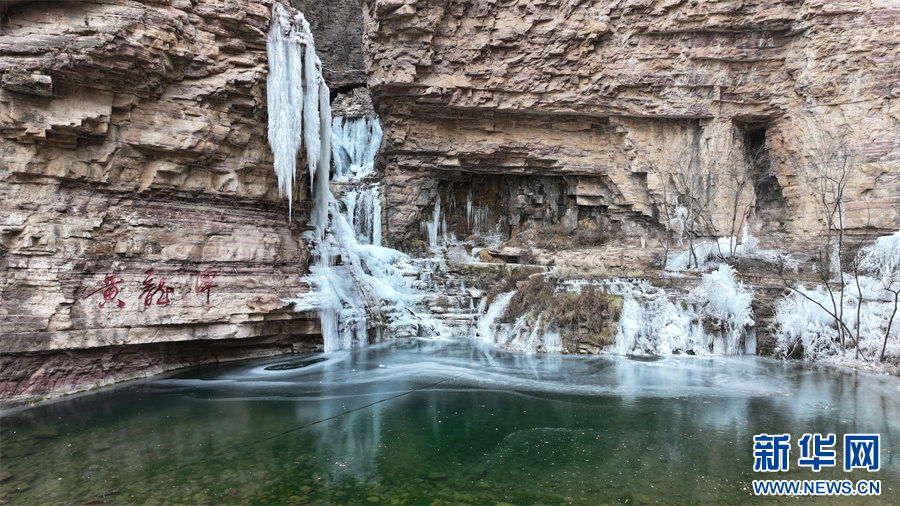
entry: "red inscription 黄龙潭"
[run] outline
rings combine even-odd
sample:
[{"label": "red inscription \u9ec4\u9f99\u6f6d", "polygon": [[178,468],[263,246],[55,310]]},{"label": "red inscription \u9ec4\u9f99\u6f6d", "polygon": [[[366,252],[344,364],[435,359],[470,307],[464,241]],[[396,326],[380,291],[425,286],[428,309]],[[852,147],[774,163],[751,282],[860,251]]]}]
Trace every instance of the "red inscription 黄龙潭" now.
[{"label": "red inscription \u9ec4\u9f99\u6f6d", "polygon": [[[124,279],[115,280],[115,275],[113,274],[105,275],[104,286],[84,297],[83,301],[101,292],[104,300],[98,304],[100,308],[104,308],[107,303],[116,300],[119,294],[119,289],[117,285],[124,283]],[[118,300],[117,303],[117,307],[122,308],[126,305],[124,301]]]},{"label": "red inscription \u9ec4\u9f99\u6f6d", "polygon": [[175,292],[174,288],[166,287],[166,279],[162,277],[158,283],[153,279],[154,272],[152,269],[145,272],[146,277],[142,284],[143,290],[139,296],[139,300],[143,298],[144,306],[148,307],[152,305],[153,297],[157,295],[156,305],[167,305],[171,303],[169,295]]},{"label": "red inscription \u9ec4\u9f99\u6f6d", "polygon": [[206,271],[196,274],[195,285],[195,293],[206,292],[207,298],[206,304],[210,305],[210,297],[211,289],[219,285],[214,284],[214,280],[217,275],[217,272],[211,269],[207,269]]}]

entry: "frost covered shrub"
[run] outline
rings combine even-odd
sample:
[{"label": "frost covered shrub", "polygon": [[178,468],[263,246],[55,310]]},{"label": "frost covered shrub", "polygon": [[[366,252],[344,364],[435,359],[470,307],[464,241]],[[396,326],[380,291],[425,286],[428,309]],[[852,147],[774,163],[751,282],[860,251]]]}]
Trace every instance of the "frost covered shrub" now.
[{"label": "frost covered shrub", "polygon": [[607,346],[614,343],[615,332],[622,310],[623,300],[621,296],[608,294],[602,288],[589,283],[582,286],[578,292],[558,291],[554,279],[541,276],[534,276],[518,284],[515,292],[510,299],[503,314],[497,321],[501,323],[513,324],[523,328],[537,328],[547,327],[559,332],[562,338],[562,345],[566,350],[574,352],[583,344],[599,347]]},{"label": "frost covered shrub", "polygon": [[673,253],[668,256],[666,261],[665,270],[674,271],[681,271],[693,268],[704,267],[712,261],[719,258],[724,244],[727,252],[727,239],[722,238],[715,242],[702,242],[694,245],[692,249]]},{"label": "frost covered shrub", "polygon": [[829,290],[821,286],[811,291],[801,286],[794,289],[776,307],[777,339],[776,356],[803,358],[808,361],[852,362],[858,358],[865,361],[879,360],[897,363],[900,359],[900,324],[897,320],[898,300],[900,296],[900,231],[889,236],[881,237],[871,245],[861,249],[854,260],[854,273],[844,275],[845,286]]},{"label": "frost covered shrub", "polygon": [[777,250],[760,248],[758,239],[750,235],[746,226],[739,242],[737,237],[721,237],[712,242],[707,241],[694,244],[692,249],[681,251],[670,252],[665,259],[665,270],[672,271],[681,271],[693,269],[705,270],[725,261],[733,265],[739,258],[755,259],[779,266],[781,270],[790,270],[795,271],[799,265],[796,259],[781,251]]},{"label": "frost covered shrub", "polygon": [[879,238],[875,243],[860,250],[858,264],[859,270],[872,280],[872,289],[877,290],[883,293],[875,293],[876,297],[889,299],[900,290],[900,230],[892,235]]},{"label": "frost covered shrub", "polygon": [[[869,312],[861,317],[862,323],[872,324],[873,320],[880,327],[884,328],[881,350],[879,357],[883,362],[889,356],[896,360],[900,359],[900,326],[896,320],[900,301],[900,230],[891,235],[879,238],[875,243],[861,250],[858,259],[858,271],[866,274],[860,284],[863,288],[861,296],[874,298],[878,302],[870,304],[871,308]],[[860,343],[861,349],[868,344],[868,340]]]},{"label": "frost covered shrub", "polygon": [[717,270],[704,274],[700,285],[693,289],[688,296],[688,300],[700,308],[701,317],[705,319],[705,326],[718,330],[720,334],[725,340],[725,354],[740,354],[749,328],[755,325],[751,306],[752,295],[742,284],[734,280],[735,270],[727,265],[720,265]]},{"label": "frost covered shrub", "polygon": [[839,336],[835,319],[825,308],[830,308],[832,303],[825,289],[807,290],[801,286],[781,300],[776,307],[775,317],[778,326],[775,356],[787,358],[804,358],[813,361],[839,353]]}]

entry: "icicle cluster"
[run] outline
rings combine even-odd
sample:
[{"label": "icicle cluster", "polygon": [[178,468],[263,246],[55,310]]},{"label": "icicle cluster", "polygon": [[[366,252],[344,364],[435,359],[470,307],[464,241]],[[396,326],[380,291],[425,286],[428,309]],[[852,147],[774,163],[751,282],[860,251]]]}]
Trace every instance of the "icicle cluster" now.
[{"label": "icicle cluster", "polygon": [[[669,293],[646,282],[612,281],[608,287],[609,292],[620,294],[625,297],[616,338],[616,349],[621,354],[640,354],[659,355],[675,353],[684,353],[696,355],[721,355],[754,354],[756,347],[754,325],[750,304],[752,297],[741,284],[734,281],[734,270],[727,266],[721,266],[715,271],[704,275],[702,283],[682,300],[674,299]],[[710,329],[704,329],[703,320],[710,320]]]},{"label": "icicle cluster", "polygon": [[429,240],[429,247],[434,250],[438,245],[438,239],[440,230],[441,208],[441,201],[440,194],[438,194],[433,208],[432,216],[432,220],[426,224]]},{"label": "icicle cluster", "polygon": [[342,198],[346,211],[345,217],[352,227],[357,241],[361,244],[368,244],[381,246],[381,210],[380,186],[376,183],[362,185],[345,191]]},{"label": "icicle cluster", "polygon": [[361,180],[372,174],[375,156],[382,139],[382,132],[380,121],[374,117],[366,117],[351,119],[335,117],[331,126],[332,143],[332,156],[334,163],[334,173],[333,180],[343,182],[353,182],[352,188],[344,192],[342,200],[347,210],[345,217],[352,227],[357,241],[362,244],[381,245],[381,210],[380,185],[376,183],[361,184]]},{"label": "icicle cluster", "polygon": [[[624,280],[614,279],[594,283],[604,292],[622,296],[624,300],[616,336],[616,344],[610,350],[623,355],[658,355],[677,354],[706,355],[726,355],[755,354],[756,345],[750,293],[734,279],[734,270],[727,266],[722,267],[705,275],[701,284],[681,300],[666,291],[642,280]],[[557,328],[543,325],[529,325],[524,317],[511,324],[497,322],[515,292],[499,295],[487,308],[481,308],[482,316],[477,329],[481,338],[501,345],[506,348],[529,352],[541,351],[558,352],[563,350],[561,336]],[[592,282],[576,279],[561,287],[568,291],[579,291],[581,286]],[[546,321],[543,313],[536,320]]]},{"label": "icicle cluster", "polygon": [[[698,306],[701,317],[710,322],[712,327],[719,329],[720,334],[715,344],[722,348],[721,354],[733,355],[742,354],[745,348],[755,350],[755,333],[751,329],[755,324],[751,307],[752,295],[743,285],[735,280],[735,272],[733,268],[723,264],[710,273],[704,274],[700,285],[690,292],[688,299]],[[745,338],[751,342],[745,342]]]},{"label": "icicle cluster", "polygon": [[488,308],[481,307],[479,311],[483,313],[479,319],[477,330],[479,337],[483,340],[500,346],[506,349],[534,353],[539,351],[557,353],[562,351],[562,342],[561,335],[554,329],[538,324],[529,325],[525,314],[511,324],[499,322],[515,293],[514,291],[498,295]]},{"label": "icicle cluster", "polygon": [[[282,5],[275,3],[272,10],[272,17],[267,40],[269,71],[267,78],[267,95],[269,118],[268,131],[269,141],[274,157],[274,166],[279,182],[279,195],[289,199],[289,213],[292,209],[293,190],[296,179],[297,154],[305,143],[311,184],[315,189],[317,172],[322,168],[327,182],[327,173],[330,167],[330,133],[319,128],[321,123],[330,124],[330,93],[321,76],[321,63],[316,55],[313,37],[308,23],[301,12],[291,15]],[[320,215],[316,224],[323,227]]]},{"label": "icicle cluster", "polygon": [[663,290],[642,281],[637,283],[623,282],[610,284],[610,292],[623,295],[624,301],[616,337],[616,352],[623,355],[661,355],[683,353],[701,355],[710,355],[714,348],[698,321],[696,312],[688,304],[675,301]]}]

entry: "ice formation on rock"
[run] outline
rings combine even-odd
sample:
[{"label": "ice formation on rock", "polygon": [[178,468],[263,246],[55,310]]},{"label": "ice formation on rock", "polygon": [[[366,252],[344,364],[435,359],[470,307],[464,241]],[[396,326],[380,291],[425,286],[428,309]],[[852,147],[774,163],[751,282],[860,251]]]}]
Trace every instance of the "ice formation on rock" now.
[{"label": "ice formation on rock", "polygon": [[621,354],[637,354],[658,355],[676,353],[699,355],[723,355],[754,354],[756,348],[753,317],[750,304],[752,297],[741,284],[735,281],[733,269],[724,265],[712,273],[704,274],[701,284],[689,293],[681,297],[656,287],[645,281],[613,280],[607,288],[610,292],[620,294],[625,298],[616,337],[616,351]]},{"label": "ice formation on rock", "polygon": [[541,352],[558,353],[563,351],[562,335],[557,327],[548,321],[544,314],[540,315],[535,322],[529,323],[527,315],[522,315],[512,323],[503,323],[499,321],[503,316],[516,291],[501,294],[486,308],[482,307],[477,329],[479,337],[502,348],[530,353]]},{"label": "ice formation on rock", "polygon": [[269,118],[268,135],[274,158],[274,167],[278,178],[280,196],[288,198],[290,209],[293,199],[293,188],[296,177],[296,160],[303,142],[302,131],[303,109],[305,101],[303,48],[312,45],[312,36],[308,29],[308,24],[302,14],[298,12],[293,17],[279,4],[274,4],[272,12],[272,17],[267,42],[267,51],[269,62],[269,72],[267,78],[267,98]]},{"label": "ice formation on rock", "polygon": [[334,170],[333,181],[349,183],[344,191],[341,199],[346,210],[345,217],[352,228],[358,243],[380,246],[382,233],[380,183],[368,180],[374,171],[374,159],[382,139],[382,132],[380,122],[376,117],[366,117],[349,119],[341,117],[334,117],[331,131],[332,145],[332,158],[334,162]]},{"label": "ice formation on rock", "polygon": [[[688,293],[679,294],[659,288],[642,279],[613,279],[601,281],[570,280],[557,285],[557,290],[563,292],[579,292],[586,284],[593,284],[602,292],[620,296],[624,299],[614,343],[607,351],[624,355],[658,355],[679,354],[702,355],[729,355],[754,354],[756,350],[754,322],[751,306],[752,295],[734,277],[734,269],[723,264],[715,271],[705,274],[700,285]],[[508,349],[530,352],[540,351],[551,352],[563,352],[562,334],[545,312],[532,319],[535,323],[529,324],[524,316],[512,323],[499,323],[515,291],[498,296],[483,312],[478,328],[480,337]]]},{"label": "ice formation on rock", "polygon": [[[377,118],[350,120],[339,118],[332,122],[328,89],[321,75],[321,63],[317,57],[309,25],[301,13],[290,15],[284,7],[275,3],[269,33],[270,71],[268,76],[270,137],[281,194],[292,198],[297,155],[304,145],[312,189],[312,220],[315,263],[306,279],[312,290],[288,301],[299,311],[317,311],[321,320],[325,351],[351,348],[380,340],[383,332],[396,336],[440,334],[439,325],[415,310],[423,295],[409,285],[422,273],[412,260],[398,251],[380,246],[381,228],[381,208],[377,184],[361,185],[360,180],[369,174],[382,136]],[[336,180],[351,185],[343,200],[346,213],[331,191],[329,177],[333,152],[335,159]]]},{"label": "ice formation on rock", "polygon": [[[305,145],[308,170],[313,193],[322,193],[321,178],[325,180],[324,191],[327,191],[327,183],[331,162],[330,133],[320,128],[321,123],[330,124],[330,92],[321,75],[321,63],[315,52],[314,40],[309,24],[301,12],[291,14],[281,4],[274,4],[267,42],[267,50],[269,58],[269,72],[267,78],[267,95],[269,118],[268,130],[269,142],[273,152],[275,172],[278,178],[280,196],[287,197],[291,214],[297,169],[296,164],[301,147]],[[312,220],[321,239],[327,217],[325,207],[314,209]]]},{"label": "ice formation on rock", "polygon": [[719,262],[732,256],[754,258],[770,262],[789,260],[781,252],[774,250],[766,250],[760,249],[758,239],[750,235],[746,225],[739,241],[737,237],[719,237],[714,242],[702,241],[695,244],[689,250],[673,251],[668,254],[666,260],[665,271],[682,271],[692,269],[699,269],[704,270],[708,268],[717,266]]},{"label": "ice formation on rock", "polygon": [[751,307],[752,295],[741,283],[735,280],[735,271],[732,267],[722,264],[714,271],[703,275],[701,283],[689,293],[688,300],[696,304],[701,317],[708,322],[710,327],[717,328],[720,334],[714,339],[714,348],[722,347],[717,354],[739,355],[746,349],[752,354],[755,349],[755,333],[752,328],[755,324]]},{"label": "ice formation on rock", "polygon": [[333,119],[331,130],[332,144],[332,157],[334,161],[334,181],[348,181],[352,178],[358,179],[372,173],[374,160],[383,135],[380,122],[377,118],[367,117],[349,119],[341,117],[337,117]]}]

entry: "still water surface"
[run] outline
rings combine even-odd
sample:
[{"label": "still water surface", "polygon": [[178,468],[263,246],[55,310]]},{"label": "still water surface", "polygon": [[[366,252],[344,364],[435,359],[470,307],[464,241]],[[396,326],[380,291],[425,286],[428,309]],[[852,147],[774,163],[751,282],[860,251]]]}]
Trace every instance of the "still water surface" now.
[{"label": "still water surface", "polygon": [[[578,503],[742,504],[747,502],[900,504],[900,380],[826,371],[754,357],[671,357],[654,360],[609,356],[530,355],[497,350],[482,342],[410,340],[324,355],[259,360],[195,369],[6,413],[0,428],[0,499],[5,504],[157,504],[332,503],[341,504]],[[842,471],[839,443],[838,466],[816,473],[797,467],[797,439],[804,433],[881,433],[881,471]],[[814,498],[754,498],[750,480],[763,479],[880,479],[883,485],[880,497]],[[761,433],[792,434],[791,470],[781,473],[753,473],[753,435]]]}]

